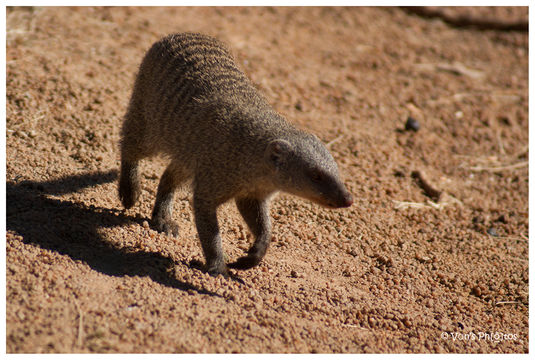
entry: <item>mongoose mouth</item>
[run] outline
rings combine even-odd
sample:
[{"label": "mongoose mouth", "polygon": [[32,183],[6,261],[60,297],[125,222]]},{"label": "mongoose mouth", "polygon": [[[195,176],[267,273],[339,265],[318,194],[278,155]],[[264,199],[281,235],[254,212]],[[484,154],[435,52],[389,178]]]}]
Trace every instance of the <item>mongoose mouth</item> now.
[{"label": "mongoose mouth", "polygon": [[350,207],[353,203],[353,199],[352,195],[348,193],[344,195],[339,203],[334,207],[339,208],[345,208]]},{"label": "mongoose mouth", "polygon": [[345,208],[350,207],[353,203],[353,199],[352,195],[348,193],[348,194],[343,195],[341,198],[336,201],[334,201],[322,199],[320,201],[316,201],[319,203],[330,208]]}]

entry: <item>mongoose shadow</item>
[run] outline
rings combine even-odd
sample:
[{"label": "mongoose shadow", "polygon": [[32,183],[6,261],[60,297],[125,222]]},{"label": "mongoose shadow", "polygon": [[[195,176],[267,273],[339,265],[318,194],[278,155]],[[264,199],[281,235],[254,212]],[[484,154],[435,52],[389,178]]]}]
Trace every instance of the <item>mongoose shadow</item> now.
[{"label": "mongoose shadow", "polygon": [[22,236],[24,243],[57,252],[88,264],[92,269],[110,276],[146,276],[163,285],[185,291],[190,289],[202,294],[220,296],[215,293],[178,280],[173,275],[173,260],[156,252],[149,252],[133,249],[116,247],[99,234],[99,229],[115,227],[133,222],[140,223],[145,219],[139,216],[134,217],[125,215],[121,211],[75,203],[70,201],[49,198],[47,195],[64,194],[77,191],[82,188],[112,182],[117,178],[117,172],[114,170],[106,172],[100,172],[69,176],[61,179],[42,182],[23,181],[18,183],[10,181],[6,182],[6,228]]}]

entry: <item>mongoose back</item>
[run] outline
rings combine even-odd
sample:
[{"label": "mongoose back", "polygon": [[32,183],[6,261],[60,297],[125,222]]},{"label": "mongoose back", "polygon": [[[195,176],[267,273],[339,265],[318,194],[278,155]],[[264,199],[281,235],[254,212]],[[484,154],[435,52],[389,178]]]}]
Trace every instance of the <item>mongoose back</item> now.
[{"label": "mongoose back", "polygon": [[[194,217],[206,262],[206,271],[213,275],[222,274],[229,277],[228,268],[247,269],[257,265],[264,256],[271,239],[271,225],[269,215],[269,201],[277,191],[287,192],[333,208],[351,206],[353,199],[341,181],[336,163],[330,153],[317,137],[294,127],[272,108],[236,64],[229,50],[218,40],[202,34],[184,33],[170,35],[155,43],[146,54],[140,66],[122,128],[121,141],[121,170],[119,184],[119,196],[125,208],[133,207],[140,193],[138,164],[141,159],[163,153],[170,158],[170,163],[161,177],[152,214],[151,225],[158,230],[174,236],[178,236],[178,226],[172,219],[173,200],[176,189],[188,180],[192,184]],[[229,265],[225,264],[216,212],[218,205],[235,198],[236,206],[256,239],[247,254]]]}]

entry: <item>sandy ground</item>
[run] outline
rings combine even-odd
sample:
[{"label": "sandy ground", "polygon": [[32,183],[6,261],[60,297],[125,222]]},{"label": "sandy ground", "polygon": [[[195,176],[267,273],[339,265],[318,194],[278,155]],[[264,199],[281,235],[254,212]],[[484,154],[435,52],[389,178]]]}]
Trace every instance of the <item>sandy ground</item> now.
[{"label": "sandy ground", "polygon": [[[6,346],[9,353],[90,352],[272,352],[527,353],[528,349],[528,33],[453,27],[438,19],[424,19],[397,8],[204,8],[11,8],[7,10],[6,252]],[[330,210],[283,193],[273,202],[274,241],[260,267],[238,273],[245,283],[207,275],[189,263],[203,259],[193,221],[188,188],[181,191],[175,202],[175,216],[182,230],[176,241],[149,229],[148,222],[164,159],[143,162],[141,201],[132,209],[124,212],[117,197],[118,141],[121,122],[140,60],[150,45],[166,33],[192,31],[212,34],[229,44],[242,68],[276,108],[293,123],[318,135],[329,145],[356,203],[348,209]],[[219,213],[225,250],[231,260],[241,256],[253,240],[233,204],[221,206]],[[468,9],[488,17],[527,20],[527,8]],[[408,115],[420,122],[419,132],[403,130]]]}]

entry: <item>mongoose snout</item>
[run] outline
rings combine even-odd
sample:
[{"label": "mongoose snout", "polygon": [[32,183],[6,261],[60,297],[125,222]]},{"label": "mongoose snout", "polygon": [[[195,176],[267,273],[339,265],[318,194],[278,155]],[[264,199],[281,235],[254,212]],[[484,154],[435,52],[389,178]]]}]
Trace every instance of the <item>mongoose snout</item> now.
[{"label": "mongoose snout", "polygon": [[340,207],[350,207],[353,203],[353,198],[351,194],[349,193],[347,193],[343,195],[343,200]]},{"label": "mongoose snout", "polygon": [[353,198],[351,194],[349,192],[341,190],[337,197],[336,202],[328,202],[328,206],[334,208],[343,208],[350,207],[353,203]]},{"label": "mongoose snout", "polygon": [[268,151],[276,171],[276,188],[303,197],[330,208],[341,208],[351,206],[354,200],[341,181],[338,169],[335,161],[320,139],[313,135],[298,131],[291,136],[292,140],[288,141],[280,139],[272,142],[268,147]]},{"label": "mongoose snout", "polygon": [[333,190],[333,195],[334,200],[335,201],[329,202],[329,206],[333,208],[343,208],[350,207],[353,203],[353,199],[352,195],[348,192],[343,184],[339,183],[338,183]]},{"label": "mongoose snout", "polygon": [[[171,159],[160,180],[150,223],[156,230],[178,236],[178,226],[172,219],[174,195],[178,187],[191,181],[195,222],[206,261],[206,270],[211,274],[229,276],[228,268],[247,269],[257,265],[265,255],[271,239],[270,201],[278,190],[300,196],[331,208],[349,207],[354,200],[341,181],[336,163],[324,144],[315,136],[292,126],[284,117],[275,111],[236,64],[230,52],[220,41],[202,34],[185,33],[170,35],[155,43],[146,54],[139,68],[121,132],[121,172],[119,182],[119,196],[126,209],[134,205],[141,191],[138,167],[141,159],[161,154]],[[246,255],[227,265],[224,260],[216,208],[231,199],[235,201],[237,208],[256,239]]]},{"label": "mongoose snout", "polygon": [[350,207],[353,203],[353,198],[351,194],[346,190],[344,186],[341,184],[335,187],[331,187],[328,194],[322,194],[323,199],[314,199],[313,201],[317,202],[327,207],[334,208],[343,208]]}]

